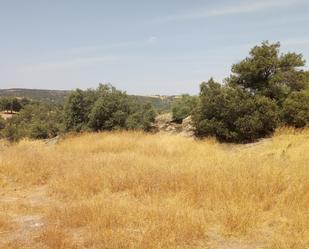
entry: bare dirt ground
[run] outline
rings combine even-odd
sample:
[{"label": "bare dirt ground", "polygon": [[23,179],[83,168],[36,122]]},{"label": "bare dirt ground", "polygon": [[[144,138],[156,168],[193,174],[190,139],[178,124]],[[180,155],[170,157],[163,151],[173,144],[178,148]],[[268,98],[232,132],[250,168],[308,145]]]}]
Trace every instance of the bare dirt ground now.
[{"label": "bare dirt ground", "polygon": [[40,211],[41,206],[47,205],[48,199],[45,193],[45,189],[40,187],[32,190],[25,190],[13,183],[8,178],[2,177],[2,184],[6,186],[1,189],[0,198],[0,214],[4,215],[8,221],[8,225],[2,228],[0,235],[0,248],[6,248],[10,246],[18,248],[21,244],[25,246],[32,244],[32,239],[35,234],[44,224],[42,214]]},{"label": "bare dirt ground", "polygon": [[4,112],[0,112],[0,117],[1,117],[6,120],[7,119],[11,118],[14,114]]}]

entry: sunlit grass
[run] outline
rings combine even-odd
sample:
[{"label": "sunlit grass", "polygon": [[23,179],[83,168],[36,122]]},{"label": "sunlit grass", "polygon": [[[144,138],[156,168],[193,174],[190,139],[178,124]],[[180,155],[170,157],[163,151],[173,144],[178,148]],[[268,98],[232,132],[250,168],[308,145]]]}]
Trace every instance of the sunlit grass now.
[{"label": "sunlit grass", "polygon": [[44,218],[48,224],[36,237],[35,243],[41,243],[52,248],[75,248],[81,245],[85,248],[208,248],[213,240],[228,240],[232,238],[240,238],[244,241],[255,241],[265,248],[277,249],[290,248],[299,249],[309,247],[309,131],[296,132],[288,129],[278,131],[273,139],[250,146],[227,146],[218,144],[213,140],[197,141],[176,136],[121,132],[117,133],[85,134],[81,136],[67,138],[54,146],[47,146],[41,141],[23,141],[16,145],[0,147],[0,173],[26,189],[46,185],[49,197],[55,200],[55,206],[46,208]]}]

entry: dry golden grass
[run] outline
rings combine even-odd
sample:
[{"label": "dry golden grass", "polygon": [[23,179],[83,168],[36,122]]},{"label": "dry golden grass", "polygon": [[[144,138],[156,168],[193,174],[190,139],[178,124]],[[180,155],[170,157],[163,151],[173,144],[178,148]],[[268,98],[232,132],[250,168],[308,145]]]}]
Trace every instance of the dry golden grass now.
[{"label": "dry golden grass", "polygon": [[0,233],[4,233],[12,230],[13,229],[13,225],[11,219],[12,218],[7,215],[3,214],[0,213]]},{"label": "dry golden grass", "polygon": [[[212,140],[196,141],[180,137],[161,134],[154,135],[122,132],[114,133],[88,134],[67,138],[54,146],[47,146],[41,141],[23,141],[15,145],[2,147],[0,151],[0,174],[17,186],[30,193],[33,189],[46,186],[46,192],[32,204],[42,218],[43,226],[32,230],[30,243],[33,248],[109,248],[138,248],[237,248],[298,249],[309,248],[309,131],[298,132],[286,129],[278,131],[272,139],[252,145],[221,145]],[[11,212],[16,214],[16,203],[11,202]],[[41,198],[48,200],[40,206]],[[10,211],[6,203],[6,211]]]}]

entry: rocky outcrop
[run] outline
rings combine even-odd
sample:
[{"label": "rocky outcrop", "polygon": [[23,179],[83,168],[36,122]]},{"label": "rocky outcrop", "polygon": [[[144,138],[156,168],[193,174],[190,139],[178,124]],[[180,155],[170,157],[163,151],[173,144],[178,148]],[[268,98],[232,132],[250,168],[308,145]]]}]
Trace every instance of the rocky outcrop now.
[{"label": "rocky outcrop", "polygon": [[55,137],[50,139],[46,139],[45,141],[45,145],[48,146],[52,146],[58,144],[59,142],[59,141],[63,138],[59,135]]},{"label": "rocky outcrop", "polygon": [[183,119],[181,126],[182,124],[182,130],[180,134],[186,137],[194,137],[195,129],[193,125],[192,117],[190,116],[186,117],[188,118]]},{"label": "rocky outcrop", "polygon": [[180,123],[173,120],[172,113],[166,113],[156,117],[155,121],[153,125],[153,130],[157,132],[165,132],[173,134],[179,134],[186,137],[194,137],[194,127],[192,123],[192,119],[190,115],[186,118]]}]

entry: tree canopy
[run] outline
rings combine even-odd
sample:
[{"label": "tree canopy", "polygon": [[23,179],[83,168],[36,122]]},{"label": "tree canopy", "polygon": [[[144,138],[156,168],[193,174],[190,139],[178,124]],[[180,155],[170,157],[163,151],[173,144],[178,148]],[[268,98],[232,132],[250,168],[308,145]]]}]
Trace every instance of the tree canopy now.
[{"label": "tree canopy", "polygon": [[270,43],[266,41],[259,46],[256,46],[250,50],[249,56],[240,62],[232,66],[232,76],[227,80],[229,84],[240,86],[253,93],[265,96],[278,101],[279,104],[283,102],[286,97],[293,91],[299,91],[306,88],[309,84],[307,74],[301,68],[306,64],[301,54],[292,53],[280,54],[280,43]]},{"label": "tree canopy", "polygon": [[255,96],[239,87],[232,87],[228,85],[221,85],[211,79],[206,83],[202,83],[199,103],[193,117],[196,129],[196,133],[199,137],[216,136],[220,141],[233,142],[250,142],[262,137],[264,137],[272,133],[276,127],[278,120],[278,113],[276,104],[270,99],[263,96]]}]

